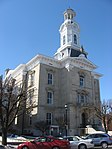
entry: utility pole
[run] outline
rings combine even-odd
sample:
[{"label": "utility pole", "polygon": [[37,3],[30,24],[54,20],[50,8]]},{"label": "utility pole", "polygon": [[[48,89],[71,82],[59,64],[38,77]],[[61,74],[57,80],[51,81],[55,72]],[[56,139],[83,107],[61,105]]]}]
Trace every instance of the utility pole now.
[{"label": "utility pole", "polygon": [[68,111],[67,113],[68,109],[68,105],[66,103],[65,105],[65,127],[66,137],[67,137],[68,125],[68,121],[67,123],[68,116],[67,118],[68,114],[67,116]]}]

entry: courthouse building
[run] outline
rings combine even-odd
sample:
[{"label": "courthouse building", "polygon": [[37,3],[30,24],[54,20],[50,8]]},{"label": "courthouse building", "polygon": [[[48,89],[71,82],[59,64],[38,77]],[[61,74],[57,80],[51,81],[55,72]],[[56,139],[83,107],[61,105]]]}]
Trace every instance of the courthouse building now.
[{"label": "courthouse building", "polygon": [[62,127],[62,123],[66,126],[67,134],[70,135],[80,135],[83,131],[87,125],[91,125],[96,128],[101,127],[101,122],[96,116],[94,110],[95,105],[100,106],[101,103],[100,98],[100,93],[99,78],[102,76],[94,70],[98,67],[88,59],[88,54],[80,44],[80,29],[78,23],[76,23],[75,18],[76,14],[73,10],[69,8],[64,13],[64,21],[60,27],[59,31],[60,33],[60,46],[57,50],[53,57],[50,57],[41,55],[37,55],[26,64],[21,64],[13,70],[11,70],[7,73],[10,74],[15,78],[17,82],[21,84],[23,77],[27,72],[28,75],[27,79],[28,83],[28,87],[29,91],[33,91],[29,99],[31,103],[34,99],[38,105],[38,106],[32,110],[29,114],[23,115],[24,119],[17,118],[15,124],[18,132],[32,133],[37,136],[40,132],[34,126],[35,123],[41,121],[46,121],[50,126],[48,133],[55,135],[60,133],[65,134],[66,131]]}]

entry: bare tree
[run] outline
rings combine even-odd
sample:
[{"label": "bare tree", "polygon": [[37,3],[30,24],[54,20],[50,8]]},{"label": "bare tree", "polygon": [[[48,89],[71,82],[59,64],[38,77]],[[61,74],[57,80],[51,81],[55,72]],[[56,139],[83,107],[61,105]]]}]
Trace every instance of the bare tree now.
[{"label": "bare tree", "polygon": [[112,102],[109,101],[111,100],[104,100],[101,106],[102,107],[95,107],[96,115],[102,122],[104,127],[105,132],[108,133],[108,126],[110,123],[111,121],[112,123],[112,105],[111,107],[112,103]]},{"label": "bare tree", "polygon": [[14,122],[16,118],[23,114],[23,111],[30,111],[37,106],[33,101],[29,106],[29,103],[27,101],[28,97],[27,82],[27,75],[24,75],[22,82],[21,88],[17,86],[15,78],[14,80],[11,76],[7,77],[4,81],[2,75],[0,78],[0,121],[2,133],[2,143],[3,145],[7,145],[7,134],[10,127]]},{"label": "bare tree", "polygon": [[63,131],[64,130],[65,130],[67,126],[66,127],[66,122],[64,117],[62,116],[55,118],[56,121],[59,126],[60,131],[60,135]]},{"label": "bare tree", "polygon": [[45,135],[47,130],[49,130],[50,126],[49,123],[48,125],[46,121],[39,121],[35,123],[35,128],[36,128],[41,131],[43,136]]},{"label": "bare tree", "polygon": [[66,123],[65,120],[66,119],[62,117],[64,116],[62,116],[55,118],[55,119],[57,123],[60,127],[61,128],[65,127]]}]

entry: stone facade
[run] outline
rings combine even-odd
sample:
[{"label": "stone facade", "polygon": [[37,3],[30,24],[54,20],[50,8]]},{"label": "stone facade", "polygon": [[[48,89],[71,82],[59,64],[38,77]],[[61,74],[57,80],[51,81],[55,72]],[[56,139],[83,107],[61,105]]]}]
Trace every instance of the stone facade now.
[{"label": "stone facade", "polygon": [[[35,130],[34,124],[38,121],[47,121],[50,125],[50,130],[46,133],[50,134],[57,135],[61,133],[65,136],[65,124],[66,126],[67,134],[72,135],[81,135],[83,132],[86,125],[92,125],[97,126],[102,124],[95,115],[94,107],[97,105],[100,106],[101,102],[100,101],[100,92],[99,79],[101,75],[93,71],[98,67],[94,64],[88,60],[87,55],[83,47],[80,47],[79,36],[79,28],[78,24],[74,21],[75,13],[72,9],[67,9],[64,14],[64,22],[60,28],[60,47],[55,54],[53,58],[41,55],[36,56],[27,63],[20,65],[14,70],[10,70],[8,74],[11,74],[17,81],[19,85],[25,73],[29,74],[27,79],[28,85],[29,90],[34,89],[34,96],[32,96],[31,101],[35,100],[38,105],[29,115],[23,115],[24,119],[24,123],[22,122],[23,118],[22,117],[18,118],[16,126],[18,129],[19,133],[33,133],[35,136],[40,134],[39,130]],[[63,128],[61,127],[63,122]]]}]

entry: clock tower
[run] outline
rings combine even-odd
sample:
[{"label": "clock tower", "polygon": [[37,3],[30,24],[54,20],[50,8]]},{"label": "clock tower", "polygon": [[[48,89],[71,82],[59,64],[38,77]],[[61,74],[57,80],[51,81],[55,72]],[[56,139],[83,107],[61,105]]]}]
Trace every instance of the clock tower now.
[{"label": "clock tower", "polygon": [[70,9],[67,9],[64,13],[64,23],[61,25],[59,30],[60,34],[60,47],[55,54],[55,56],[54,57],[59,60],[60,60],[66,57],[77,57],[81,54],[82,54],[86,57],[87,57],[87,53],[84,51],[83,46],[81,49],[80,44],[80,31],[79,26],[76,22],[74,18],[76,15],[76,14],[73,9],[68,8]]}]

